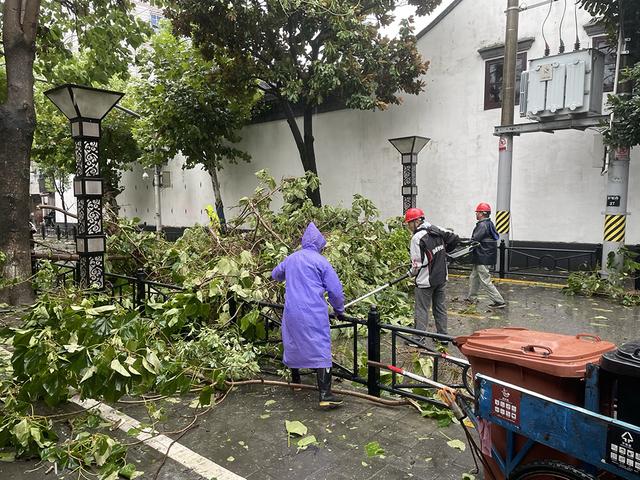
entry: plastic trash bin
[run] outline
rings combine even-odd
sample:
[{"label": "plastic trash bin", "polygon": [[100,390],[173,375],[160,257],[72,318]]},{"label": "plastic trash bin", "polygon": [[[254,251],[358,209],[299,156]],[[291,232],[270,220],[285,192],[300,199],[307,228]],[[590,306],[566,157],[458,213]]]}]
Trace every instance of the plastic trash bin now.
[{"label": "plastic trash bin", "polygon": [[606,384],[610,384],[612,388],[613,406],[611,414],[620,420],[640,427],[640,339],[622,345],[614,351],[608,352],[603,355],[600,366],[602,371],[606,374],[609,380]]},{"label": "plastic trash bin", "polygon": [[[456,343],[470,362],[473,373],[480,373],[574,405],[584,406],[585,375],[587,363],[599,364],[603,354],[615,349],[615,344],[603,341],[595,335],[582,334],[571,336],[511,327],[480,330],[470,335],[456,338]],[[525,456],[520,464],[523,465],[536,460],[547,459],[557,459],[567,463],[576,463],[574,459],[562,453],[537,443]],[[506,456],[507,444],[505,429],[492,423],[490,427],[492,445],[502,458]],[[518,420],[519,412],[507,401],[505,415],[510,417],[515,424]],[[515,448],[518,452],[527,441],[524,437],[516,436]],[[492,471],[497,474],[500,470],[493,459],[487,458],[493,466]],[[495,401],[499,402],[503,400],[496,397]]]}]

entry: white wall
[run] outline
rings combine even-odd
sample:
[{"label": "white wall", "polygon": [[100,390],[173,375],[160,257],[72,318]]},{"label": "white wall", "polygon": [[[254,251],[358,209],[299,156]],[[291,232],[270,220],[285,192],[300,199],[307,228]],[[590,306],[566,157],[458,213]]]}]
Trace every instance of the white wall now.
[{"label": "white wall", "polygon": [[[73,184],[72,182],[69,189],[64,192],[64,198],[67,209],[70,212],[77,215],[77,200],[74,195],[73,188]],[[60,223],[64,223],[65,217],[62,212],[56,211],[56,222]],[[55,205],[61,208],[63,204],[58,193],[55,191]],[[67,223],[77,223],[76,219],[71,217],[67,217]],[[71,178],[71,182],[73,181],[73,175]]]},{"label": "white wall", "polygon": [[[160,189],[163,226],[190,226],[198,223],[202,224],[208,222],[205,206],[209,204],[214,204],[213,192],[209,175],[201,168],[189,170],[182,170],[183,161],[182,157],[177,157],[169,166],[163,169],[171,172],[171,186]],[[124,192],[117,198],[121,210],[120,214],[131,218],[136,217],[151,225],[155,224],[155,211],[153,177],[153,170],[147,169],[148,179],[143,179],[143,170],[138,164],[133,170],[123,174],[123,182],[126,187]]]},{"label": "white wall", "polygon": [[[373,199],[385,217],[402,214],[400,156],[386,140],[397,136],[422,135],[432,139],[419,156],[417,173],[418,203],[432,223],[454,228],[459,234],[470,235],[474,222],[473,207],[481,200],[495,205],[498,155],[493,129],[500,121],[500,109],[484,111],[484,62],[476,50],[504,41],[504,0],[464,0],[420,40],[418,45],[423,57],[431,61],[431,67],[425,77],[426,89],[420,96],[405,95],[403,104],[382,112],[340,111],[315,116],[315,145],[323,202],[348,205],[354,192]],[[600,176],[599,162],[601,147],[594,132],[564,131],[553,134],[528,134],[515,138],[512,192],[512,238],[519,240],[582,242],[601,242],[606,177]],[[254,171],[267,167],[276,178],[302,174],[302,169],[292,137],[284,120],[245,127],[241,147],[252,155],[252,163],[226,167],[220,175],[225,205],[232,205],[255,188]],[[163,221],[166,225],[183,226],[205,221],[203,206],[214,201],[207,173],[180,170],[181,162],[172,162],[173,186],[163,191]],[[153,223],[153,191],[142,187],[141,172],[135,171],[123,177],[127,188],[119,200],[126,208],[126,213]],[[543,57],[544,46],[540,29],[548,8],[541,7],[521,13],[519,38],[536,37],[527,59]],[[639,211],[640,196],[636,191],[640,181],[639,153],[634,151],[631,168],[629,211]],[[559,21],[563,4],[556,1],[545,30],[553,54],[557,52]],[[569,1],[562,33],[568,50],[572,48],[575,35],[572,5]],[[627,225],[627,243],[640,243],[640,225],[630,215]],[[579,10],[579,33],[583,48],[591,46],[583,27],[591,17]]]}]

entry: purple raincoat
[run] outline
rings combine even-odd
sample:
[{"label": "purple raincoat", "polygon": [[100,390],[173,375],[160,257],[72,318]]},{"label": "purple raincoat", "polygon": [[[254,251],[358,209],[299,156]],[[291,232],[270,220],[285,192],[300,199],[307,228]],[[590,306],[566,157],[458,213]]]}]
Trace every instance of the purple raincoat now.
[{"label": "purple raincoat", "polygon": [[285,303],[282,325],[282,337],[284,348],[284,363],[291,368],[330,368],[332,364],[330,331],[327,305],[324,294],[328,293],[330,303],[337,314],[344,312],[344,296],[341,282],[328,260],[320,253],[326,244],[326,240],[314,224],[310,222],[302,238],[302,249],[286,257],[272,272],[272,277],[278,281],[286,280]]}]

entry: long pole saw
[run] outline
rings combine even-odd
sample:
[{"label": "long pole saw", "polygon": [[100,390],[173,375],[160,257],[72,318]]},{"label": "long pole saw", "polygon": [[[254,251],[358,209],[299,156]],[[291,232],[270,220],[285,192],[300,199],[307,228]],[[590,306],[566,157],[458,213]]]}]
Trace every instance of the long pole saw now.
[{"label": "long pole saw", "polygon": [[403,275],[383,285],[378,287],[362,296],[355,299],[344,305],[345,309],[383,290],[410,277],[412,273],[408,272]]},{"label": "long pole saw", "polygon": [[[452,393],[456,396],[472,402],[476,400],[474,398],[462,392],[457,391],[446,385],[435,381],[393,365],[387,365],[379,362],[368,360],[367,362],[370,366],[384,369],[417,381],[429,386]],[[460,414],[463,418],[464,416],[457,405],[449,405],[455,413]],[[458,410],[456,413],[456,406]]]},{"label": "long pole saw", "polygon": [[[402,276],[388,282],[365,294],[364,295],[353,300],[344,305],[345,309],[371,296],[412,276],[411,272],[407,272]],[[472,242],[464,248],[446,254],[448,257],[452,259],[458,258],[471,252],[479,243],[477,242]],[[423,264],[422,267],[427,266],[427,264]]]}]

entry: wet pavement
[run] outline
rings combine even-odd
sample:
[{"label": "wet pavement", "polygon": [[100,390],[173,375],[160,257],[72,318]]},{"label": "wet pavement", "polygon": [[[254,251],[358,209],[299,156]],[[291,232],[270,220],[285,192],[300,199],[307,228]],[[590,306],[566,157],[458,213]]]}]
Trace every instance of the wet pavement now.
[{"label": "wet pavement", "polygon": [[534,330],[574,335],[581,333],[595,334],[606,340],[617,344],[640,338],[640,307],[626,307],[612,303],[601,297],[588,298],[563,294],[559,285],[553,286],[540,286],[517,282],[496,282],[497,287],[507,302],[507,308],[494,311],[488,308],[489,300],[480,296],[476,314],[462,316],[458,312],[468,307],[461,301],[466,295],[468,284],[467,279],[455,277],[450,282],[448,291],[450,319],[449,330],[452,335],[467,334],[482,328],[523,327]]},{"label": "wet pavement", "polygon": [[[468,445],[464,453],[446,444],[453,439],[464,440],[464,433],[458,424],[439,429],[436,421],[422,416],[411,406],[386,407],[348,396],[343,407],[332,411],[322,411],[317,406],[317,391],[292,392],[289,388],[248,384],[233,389],[221,404],[199,418],[192,429],[183,434],[177,432],[189,424],[198,410],[193,408],[193,397],[163,399],[156,403],[166,410],[167,420],[157,425],[157,429],[190,449],[238,475],[250,479],[303,479],[307,480],[378,479],[462,479],[463,474],[473,471],[474,463]],[[640,308],[628,308],[610,303],[603,299],[565,296],[557,287],[532,285],[521,283],[499,283],[498,287],[509,304],[504,310],[491,311],[488,307],[488,300],[481,297],[475,312],[461,301],[466,292],[467,280],[462,278],[452,278],[449,287],[450,334],[468,334],[482,328],[513,326],[568,334],[591,333],[618,344],[640,336]],[[163,464],[164,454],[139,444],[131,447],[127,458],[145,472],[142,479],[196,480],[202,477],[170,458]],[[32,473],[24,473],[37,466],[35,460],[0,464],[0,479],[51,479],[55,474],[44,475],[48,465]],[[300,451],[294,438],[289,443],[285,425],[286,420],[298,420],[307,427],[307,435],[314,435],[318,443]],[[141,422],[149,422],[145,406],[138,403],[119,403],[113,406]],[[368,457],[365,446],[372,442],[378,442],[383,456]],[[117,430],[114,435],[124,442],[132,443],[136,440]],[[355,388],[346,382],[341,382],[339,388]],[[312,383],[313,377],[305,376],[304,383]],[[55,478],[79,478],[68,474]]]}]

